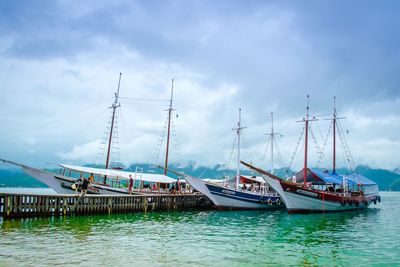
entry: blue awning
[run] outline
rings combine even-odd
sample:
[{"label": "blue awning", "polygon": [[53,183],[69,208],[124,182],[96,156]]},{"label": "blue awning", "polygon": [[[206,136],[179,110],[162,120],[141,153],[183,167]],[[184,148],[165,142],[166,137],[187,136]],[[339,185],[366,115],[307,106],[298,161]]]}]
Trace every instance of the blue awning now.
[{"label": "blue awning", "polygon": [[[375,182],[359,174],[342,175],[335,173],[331,173],[327,171],[323,171],[319,169],[313,168],[309,168],[307,171],[307,181],[316,184],[325,184],[327,183],[341,185],[343,184],[343,178],[346,178],[346,183],[350,186],[364,185],[368,186],[373,185],[377,185]],[[296,174],[296,181],[301,184],[304,180],[304,169]]]},{"label": "blue awning", "polygon": [[349,184],[353,184],[358,185],[356,184],[367,185],[378,185],[375,182],[365,177],[360,174],[351,174],[349,175],[343,175],[345,178],[349,183]]},{"label": "blue awning", "polygon": [[322,170],[312,168],[310,170],[313,174],[318,176],[319,178],[323,180],[327,183],[337,184],[341,184],[343,183],[343,179],[342,176],[341,176],[336,173],[332,173],[321,171]]},{"label": "blue awning", "polygon": [[[320,184],[321,185],[329,183],[332,184],[342,184],[342,177],[339,175],[335,173],[333,174],[326,171],[324,171],[317,169],[312,168],[308,168],[307,171],[307,182],[311,182],[316,185]],[[303,170],[297,173],[296,175],[296,179],[297,183],[303,183],[304,181],[304,168]]]}]

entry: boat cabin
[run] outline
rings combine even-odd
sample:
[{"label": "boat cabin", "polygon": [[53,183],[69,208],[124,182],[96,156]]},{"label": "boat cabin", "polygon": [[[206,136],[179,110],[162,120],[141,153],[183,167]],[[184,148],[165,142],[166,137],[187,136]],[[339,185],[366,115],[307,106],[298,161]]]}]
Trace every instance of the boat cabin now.
[{"label": "boat cabin", "polygon": [[[358,192],[363,191],[366,195],[371,194],[375,194],[379,191],[378,185],[374,182],[363,176],[359,174],[342,175],[335,173],[331,173],[327,171],[323,171],[315,168],[308,168],[306,177],[307,185],[315,189],[334,193],[353,192]],[[304,169],[293,176],[291,181],[298,183],[304,183]]]}]

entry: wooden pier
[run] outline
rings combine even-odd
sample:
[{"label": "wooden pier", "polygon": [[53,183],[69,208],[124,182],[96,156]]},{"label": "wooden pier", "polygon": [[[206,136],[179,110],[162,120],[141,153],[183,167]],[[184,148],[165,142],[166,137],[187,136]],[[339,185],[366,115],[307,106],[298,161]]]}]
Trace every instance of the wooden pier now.
[{"label": "wooden pier", "polygon": [[7,218],[29,217],[50,216],[65,216],[75,214],[104,214],[119,213],[140,212],[163,211],[185,210],[206,209],[211,208],[212,204],[207,197],[201,194],[167,195],[86,195],[81,197],[80,195],[44,195],[28,194],[0,193],[0,216]]}]

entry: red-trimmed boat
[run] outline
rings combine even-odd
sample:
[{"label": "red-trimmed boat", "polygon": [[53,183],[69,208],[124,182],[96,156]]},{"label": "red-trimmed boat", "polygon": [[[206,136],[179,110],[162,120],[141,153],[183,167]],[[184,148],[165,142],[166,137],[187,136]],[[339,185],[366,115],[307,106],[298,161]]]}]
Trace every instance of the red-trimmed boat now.
[{"label": "red-trimmed boat", "polygon": [[380,197],[378,193],[378,185],[372,181],[360,175],[341,176],[337,174],[324,173],[315,169],[307,169],[308,182],[305,183],[300,180],[298,184],[297,178],[304,174],[304,170],[295,175],[296,182],[284,180],[266,171],[242,161],[244,165],[260,173],[268,184],[280,195],[287,208],[289,213],[308,213],[317,212],[315,213],[346,211],[366,208],[372,203],[380,202]]},{"label": "red-trimmed boat", "polygon": [[292,179],[292,181],[285,180],[252,165],[242,161],[242,164],[260,173],[265,180],[281,197],[287,208],[289,213],[334,212],[354,210],[367,208],[372,203],[380,202],[379,189],[376,183],[359,174],[345,175],[340,175],[336,173],[336,122],[336,109],[334,106],[333,123],[333,169],[331,173],[309,168],[307,164],[308,130],[310,121],[308,112],[309,108],[307,104],[307,111],[306,116],[303,120],[305,124],[305,143],[304,166],[303,170],[297,173]]}]

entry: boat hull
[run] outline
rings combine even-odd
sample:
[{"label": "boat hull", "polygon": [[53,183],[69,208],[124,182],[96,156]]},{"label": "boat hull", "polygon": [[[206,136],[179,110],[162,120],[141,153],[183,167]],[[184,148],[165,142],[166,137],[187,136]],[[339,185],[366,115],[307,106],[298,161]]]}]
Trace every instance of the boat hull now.
[{"label": "boat hull", "polygon": [[[29,175],[51,188],[55,191],[60,194],[68,194],[80,192],[80,190],[75,190],[72,186],[76,183],[76,179],[69,177],[41,170],[26,166],[22,166],[22,169]],[[88,189],[87,193],[92,194],[107,194],[111,195],[122,194],[130,194],[128,190],[110,187],[110,186],[98,184],[92,184]]]},{"label": "boat hull", "polygon": [[263,176],[266,182],[278,192],[285,204],[289,213],[313,213],[336,212],[365,209],[372,203],[375,203],[380,199],[378,195],[372,195],[366,196],[362,195],[350,196],[346,196],[335,193],[331,193],[312,189],[303,187],[303,185],[275,179],[268,176]]},{"label": "boat hull", "polygon": [[195,189],[208,197],[212,201],[216,208],[220,210],[233,209],[243,210],[264,209],[276,209],[284,207],[281,202],[279,196],[275,193],[268,193],[264,195],[257,194],[252,192],[248,192],[230,189],[221,186],[208,183],[196,178],[186,176],[186,179],[191,186]]}]

